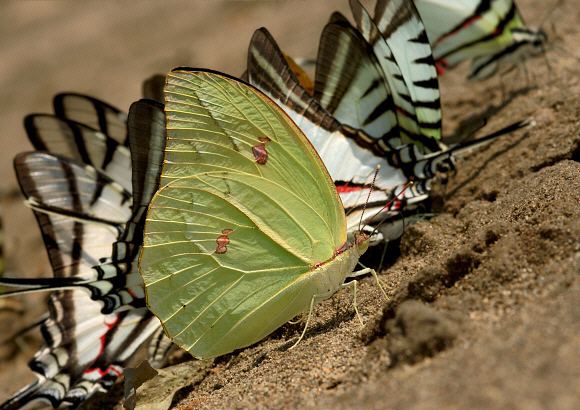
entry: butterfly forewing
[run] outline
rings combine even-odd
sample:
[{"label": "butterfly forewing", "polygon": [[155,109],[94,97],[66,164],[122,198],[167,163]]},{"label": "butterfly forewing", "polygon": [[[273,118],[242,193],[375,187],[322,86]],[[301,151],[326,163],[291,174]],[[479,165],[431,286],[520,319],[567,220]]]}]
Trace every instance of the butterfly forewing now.
[{"label": "butterfly forewing", "polygon": [[87,278],[93,277],[95,273],[91,268],[111,256],[111,246],[118,236],[122,226],[130,214],[129,193],[92,167],[79,164],[74,161],[47,153],[33,152],[18,155],[15,160],[15,168],[23,193],[34,208],[44,238],[55,275],[63,277],[76,276]]},{"label": "butterfly forewing", "polygon": [[381,69],[381,66],[371,48],[361,35],[344,17],[335,13],[330,23],[326,25],[321,36],[317,61],[315,88],[315,96],[325,108],[343,123],[364,131],[375,139],[382,139],[390,146],[400,145],[399,129],[397,125],[396,110],[390,89]]},{"label": "butterfly forewing", "polygon": [[220,171],[235,170],[262,176],[275,182],[298,196],[333,227],[332,245],[339,246],[345,241],[345,233],[342,229],[344,220],[344,211],[333,202],[333,206],[328,206],[328,198],[338,199],[334,186],[316,152],[303,134],[281,110],[262,94],[237,81],[209,73],[197,72],[194,76],[174,71],[170,76],[166,88],[166,107],[168,126],[167,152],[162,177],[161,186],[167,182],[166,176],[181,167],[180,160],[191,168],[191,175],[210,170]]},{"label": "butterfly forewing", "polygon": [[52,115],[44,114],[35,114],[25,117],[25,127],[29,138],[36,150],[49,152],[73,159],[94,167],[122,185],[130,193],[132,188],[130,179],[131,171],[130,154],[128,148],[102,133],[84,124]]},{"label": "butterfly forewing", "polygon": [[414,104],[421,134],[425,136],[436,140],[441,138],[441,111],[439,89],[435,64],[426,32],[413,2],[406,0],[379,0],[376,5],[374,19],[385,40],[391,49],[407,85]]}]

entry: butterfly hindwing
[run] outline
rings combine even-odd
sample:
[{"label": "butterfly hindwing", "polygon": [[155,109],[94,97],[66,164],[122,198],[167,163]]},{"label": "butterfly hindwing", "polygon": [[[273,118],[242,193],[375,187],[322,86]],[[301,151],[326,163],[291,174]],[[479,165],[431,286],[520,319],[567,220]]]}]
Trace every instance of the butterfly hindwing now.
[{"label": "butterfly hindwing", "polygon": [[104,392],[109,389],[122,372],[140,345],[152,335],[159,327],[159,321],[143,308],[118,314],[102,315],[86,293],[76,290],[54,292],[49,300],[50,317],[42,323],[41,330],[47,346],[39,350],[29,365],[39,379],[25,387],[8,400],[0,405],[0,410],[17,410],[31,402],[42,401],[55,408],[65,404],[73,408],[78,406],[97,391]]}]

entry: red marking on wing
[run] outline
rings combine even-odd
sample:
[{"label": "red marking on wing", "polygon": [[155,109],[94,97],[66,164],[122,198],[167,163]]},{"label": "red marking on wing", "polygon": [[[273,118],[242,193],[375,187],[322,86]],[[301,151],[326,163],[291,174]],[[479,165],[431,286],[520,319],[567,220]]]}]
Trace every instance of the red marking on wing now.
[{"label": "red marking on wing", "polygon": [[113,374],[118,377],[122,375],[122,371],[120,371],[117,367],[113,365],[109,365],[105,370],[103,370],[99,368],[91,368],[84,371],[84,374],[97,373],[101,378],[106,376],[112,373]]},{"label": "red marking on wing", "polygon": [[336,189],[338,193],[344,193],[355,192],[360,191],[364,189],[365,189],[369,188],[365,186],[360,186],[342,185],[338,185],[337,184]]},{"label": "red marking on wing", "polygon": [[435,64],[437,73],[438,76],[442,76],[447,70],[447,66],[448,68],[447,62],[443,59],[439,60],[437,60]]},{"label": "red marking on wing", "polygon": [[349,244],[345,243],[343,245],[335,250],[335,256],[337,256],[344,252],[348,247],[348,245]]},{"label": "red marking on wing", "polygon": [[227,252],[227,246],[230,242],[228,235],[232,233],[234,231],[231,229],[226,229],[222,230],[222,235],[218,236],[216,240],[216,244],[217,244],[216,248],[215,253],[219,254],[223,254]]},{"label": "red marking on wing", "polygon": [[[99,351],[95,360],[96,361],[103,355],[107,341],[107,336],[110,331],[119,323],[120,319],[118,315],[115,315],[113,320],[109,322],[105,322],[106,330],[100,337],[100,342]],[[87,374],[94,372],[97,372],[102,377],[110,371],[111,366],[105,371],[98,368],[89,368],[82,373]],[[121,373],[116,370],[114,372],[120,375]]]},{"label": "red marking on wing", "polygon": [[252,153],[256,161],[260,165],[265,165],[268,160],[268,152],[266,148],[266,143],[272,140],[267,137],[260,137],[259,139],[260,143],[256,145],[252,146]]},{"label": "red marking on wing", "polygon": [[446,39],[454,35],[460,31],[467,28],[474,23],[483,17],[480,15],[476,15],[466,20],[456,28],[453,30],[443,35],[436,41],[435,45],[437,45]]}]

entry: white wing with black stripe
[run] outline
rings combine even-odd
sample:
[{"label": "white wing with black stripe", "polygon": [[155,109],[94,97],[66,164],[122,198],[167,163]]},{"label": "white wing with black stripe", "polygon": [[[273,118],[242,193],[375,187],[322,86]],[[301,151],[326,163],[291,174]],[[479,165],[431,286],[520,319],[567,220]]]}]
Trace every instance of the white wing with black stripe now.
[{"label": "white wing with black stripe", "polygon": [[[375,9],[373,19],[382,35],[392,52],[406,84],[416,112],[420,133],[426,137],[436,140],[441,139],[441,108],[439,88],[435,63],[424,26],[412,2],[408,0],[378,0]],[[358,0],[350,0],[353,8],[359,5]],[[439,150],[428,147],[432,151]]]},{"label": "white wing with black stripe", "polygon": [[84,124],[65,118],[58,117],[51,114],[32,114],[25,117],[24,124],[29,140],[37,151],[46,151],[79,161],[92,166],[120,184],[127,192],[132,192],[131,177],[131,159],[128,147],[111,138],[99,131]]},{"label": "white wing with black stripe", "polygon": [[[79,113],[101,116],[88,122],[102,130],[116,130],[117,138],[112,138],[90,126],[67,119],[45,116],[30,117],[29,124],[34,124],[35,147],[45,150],[53,150],[92,164],[96,167],[47,153],[40,152],[21,155],[18,160],[19,178],[38,218],[55,276],[51,279],[6,279],[12,289],[18,281],[23,291],[53,289],[49,302],[50,317],[42,323],[41,328],[46,345],[29,365],[38,377],[38,381],[26,387],[2,405],[0,409],[16,409],[32,401],[42,400],[55,407],[64,404],[76,407],[96,391],[104,391],[111,386],[138,348],[154,334],[149,354],[158,366],[163,362],[169,349],[169,343],[159,334],[160,324],[143,306],[140,277],[133,274],[142,230],[139,226],[144,215],[143,208],[155,190],[160,168],[164,139],[162,111],[158,105],[145,103],[146,109],[129,118],[129,131],[126,124],[103,125],[102,120],[125,118],[119,111],[98,100],[76,94],[55,99],[55,106],[61,105],[60,113],[80,118]],[[120,175],[110,165],[122,157],[105,153],[129,152],[125,147],[132,139],[134,147],[132,161],[135,172],[131,173],[131,164],[118,168]],[[134,204],[130,209],[131,193],[107,176],[132,182]],[[149,105],[155,105],[155,112],[151,111]],[[101,161],[108,157],[114,161]]]},{"label": "white wing with black stripe", "polygon": [[105,102],[93,97],[87,95],[76,93],[62,93],[55,96],[53,100],[53,104],[55,115],[61,118],[66,118],[85,125],[98,131],[110,138],[123,145],[127,146],[129,145],[126,126],[127,118],[127,114],[115,107]]},{"label": "white wing with black stripe", "polygon": [[391,148],[402,145],[398,123],[396,109],[392,94],[379,62],[371,47],[357,30],[339,13],[333,13],[329,23],[324,27],[320,40],[317,61],[314,96],[326,110],[343,123],[357,129],[361,129],[371,137],[382,142]]}]

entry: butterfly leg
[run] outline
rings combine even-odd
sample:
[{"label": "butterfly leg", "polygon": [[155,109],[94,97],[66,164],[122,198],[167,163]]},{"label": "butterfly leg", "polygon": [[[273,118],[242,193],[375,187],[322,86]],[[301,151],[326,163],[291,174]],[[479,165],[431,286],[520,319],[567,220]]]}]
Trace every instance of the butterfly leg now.
[{"label": "butterfly leg", "polygon": [[501,100],[503,104],[504,103],[507,101],[507,93],[506,86],[503,80],[503,76],[501,74],[499,77],[501,96]]},{"label": "butterfly leg", "polygon": [[381,283],[377,273],[374,269],[366,267],[359,262],[359,265],[363,266],[363,269],[358,271],[353,272],[346,277],[351,278],[355,278],[360,276],[365,275],[370,273],[374,278],[376,281],[379,288],[383,294],[386,300],[389,300],[389,298]]},{"label": "butterfly leg", "polygon": [[292,320],[288,321],[289,324],[293,325],[303,322],[304,320],[302,315],[300,315],[297,320]]},{"label": "butterfly leg", "polygon": [[340,287],[341,289],[349,287],[353,287],[353,306],[358,319],[362,327],[363,325],[364,327],[364,323],[360,314],[358,310],[357,303],[357,282],[358,281],[354,280],[347,283],[343,283]]},{"label": "butterfly leg", "polygon": [[312,314],[317,295],[313,295],[310,304],[307,320],[303,330],[299,338],[289,349],[290,350],[296,347],[303,338],[305,334],[309,324]]}]

